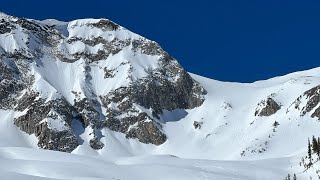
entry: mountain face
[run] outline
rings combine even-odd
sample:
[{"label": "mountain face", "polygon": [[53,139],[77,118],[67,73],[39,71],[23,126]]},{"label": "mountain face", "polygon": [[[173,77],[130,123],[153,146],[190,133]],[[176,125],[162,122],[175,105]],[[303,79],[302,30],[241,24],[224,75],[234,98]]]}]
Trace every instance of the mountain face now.
[{"label": "mountain face", "polygon": [[[215,179],[224,180],[235,179],[246,180],[269,179],[284,179],[289,174],[296,174],[298,180],[316,178],[320,175],[320,165],[315,152],[310,159],[313,165],[307,164],[308,138],[320,136],[320,68],[303,71],[252,83],[219,82],[186,72],[173,57],[166,52],[155,42],[142,37],[107,19],[83,19],[66,22],[51,20],[39,21],[0,14],[0,177],[4,179],[81,179],[159,179],[165,175],[165,179]],[[41,150],[42,148],[70,153],[65,153]]]},{"label": "mountain face", "polygon": [[163,131],[160,118],[164,110],[169,111],[177,109],[191,109],[199,106],[203,103],[206,92],[175,60],[156,43],[131,32],[111,21],[106,19],[83,19],[66,23],[52,20],[40,21],[14,17],[3,14],[0,17],[0,53],[1,57],[0,66],[0,109],[15,111],[14,124],[26,133],[35,135],[38,139],[38,147],[46,149],[71,152],[80,144],[72,124],[80,123],[83,128],[89,128],[91,138],[88,143],[95,149],[101,149],[105,145],[100,141],[101,135],[100,129],[106,128],[125,134],[127,138],[134,138],[143,143],[151,143],[157,145],[163,144],[167,139],[166,135]]}]

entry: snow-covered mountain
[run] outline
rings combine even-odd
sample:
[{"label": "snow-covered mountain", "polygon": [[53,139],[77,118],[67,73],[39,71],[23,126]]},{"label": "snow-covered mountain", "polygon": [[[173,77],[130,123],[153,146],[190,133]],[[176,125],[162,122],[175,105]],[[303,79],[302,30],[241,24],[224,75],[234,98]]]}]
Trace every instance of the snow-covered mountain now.
[{"label": "snow-covered mountain", "polygon": [[51,20],[39,21],[0,14],[0,173],[0,177],[8,179],[204,179],[217,179],[221,180],[234,179],[284,179],[286,175],[295,173],[299,179],[317,178],[316,172],[306,171],[299,163],[307,152],[307,140],[314,135],[320,137],[320,68],[304,71],[253,83],[237,83],[216,81],[186,72],[173,57],[166,52],[155,42],[142,37],[107,19],[83,19],[66,22]]}]

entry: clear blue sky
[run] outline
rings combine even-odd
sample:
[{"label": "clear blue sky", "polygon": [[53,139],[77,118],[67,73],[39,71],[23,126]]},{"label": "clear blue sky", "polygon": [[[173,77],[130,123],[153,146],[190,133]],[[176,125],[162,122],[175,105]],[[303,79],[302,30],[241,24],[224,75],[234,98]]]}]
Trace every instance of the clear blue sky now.
[{"label": "clear blue sky", "polygon": [[199,0],[195,1],[189,0],[163,0],[159,1],[147,0],[97,0],[77,1],[67,0],[41,1],[27,0],[10,0],[1,2],[0,11],[16,16],[40,19],[53,18],[66,21],[78,18],[92,17],[97,18],[108,18],[133,31],[155,41],[159,42],[161,46],[179,61],[188,71],[211,78],[228,81],[250,82],[285,74],[296,71],[318,67],[320,63],[320,0],[259,0],[255,1],[241,0]]}]

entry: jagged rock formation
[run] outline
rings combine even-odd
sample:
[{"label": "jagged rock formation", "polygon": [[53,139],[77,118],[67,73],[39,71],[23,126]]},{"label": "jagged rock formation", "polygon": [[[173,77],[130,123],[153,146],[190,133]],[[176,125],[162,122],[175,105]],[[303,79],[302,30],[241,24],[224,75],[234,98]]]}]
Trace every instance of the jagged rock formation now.
[{"label": "jagged rock formation", "polygon": [[309,90],[306,91],[293,102],[291,106],[300,111],[300,116],[304,116],[308,113],[312,112],[311,117],[313,118],[317,117],[320,121],[320,107],[318,106],[320,102],[320,85],[315,87],[314,87]]},{"label": "jagged rock formation", "polygon": [[[78,146],[77,138],[73,133],[71,127],[71,123],[73,116],[73,109],[68,103],[65,99],[57,99],[46,102],[46,100],[40,98],[36,100],[35,93],[30,94],[26,94],[20,99],[19,103],[16,108],[17,111],[26,111],[25,114],[20,116],[14,120],[15,125],[16,125],[22,130],[30,134],[35,134],[39,140],[38,145],[43,148],[53,150],[57,150],[61,151],[70,152]],[[33,104],[28,104],[31,102]]]},{"label": "jagged rock formation", "polygon": [[262,100],[258,105],[255,112],[255,116],[269,116],[276,113],[277,111],[281,109],[281,106],[270,97],[269,96],[266,100]]},{"label": "jagged rock formation", "polygon": [[67,22],[37,21],[0,14],[0,109],[11,110],[17,115],[13,123],[28,134],[35,134],[39,141],[37,146],[47,149],[70,152],[77,147],[79,143],[72,126],[72,121],[80,121],[83,127],[92,131],[92,138],[87,142],[93,149],[100,149],[107,146],[102,143],[98,134],[101,129],[106,128],[125,134],[127,138],[137,138],[140,142],[160,145],[166,141],[166,137],[159,119],[164,110],[185,109],[195,108],[203,103],[206,92],[175,60],[156,43],[131,32],[111,21],[106,19],[86,19]]}]

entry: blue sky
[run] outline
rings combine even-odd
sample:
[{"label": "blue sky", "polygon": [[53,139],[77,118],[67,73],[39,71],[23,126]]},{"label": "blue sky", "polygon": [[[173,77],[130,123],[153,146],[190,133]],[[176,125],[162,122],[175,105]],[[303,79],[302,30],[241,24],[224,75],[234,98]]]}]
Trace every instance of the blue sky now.
[{"label": "blue sky", "polygon": [[161,46],[179,61],[188,71],[211,78],[226,81],[250,82],[286,74],[291,72],[313,68],[319,66],[320,52],[320,1],[302,0],[270,0],[266,1],[260,0],[255,1],[241,0],[199,0],[195,1],[169,0],[154,1],[148,0],[95,0],[85,1],[57,0],[53,1],[15,0],[1,2],[0,10],[11,15],[39,19],[53,18],[66,21],[79,18],[91,17],[96,18],[108,18],[133,31],[155,41],[159,42]]}]

